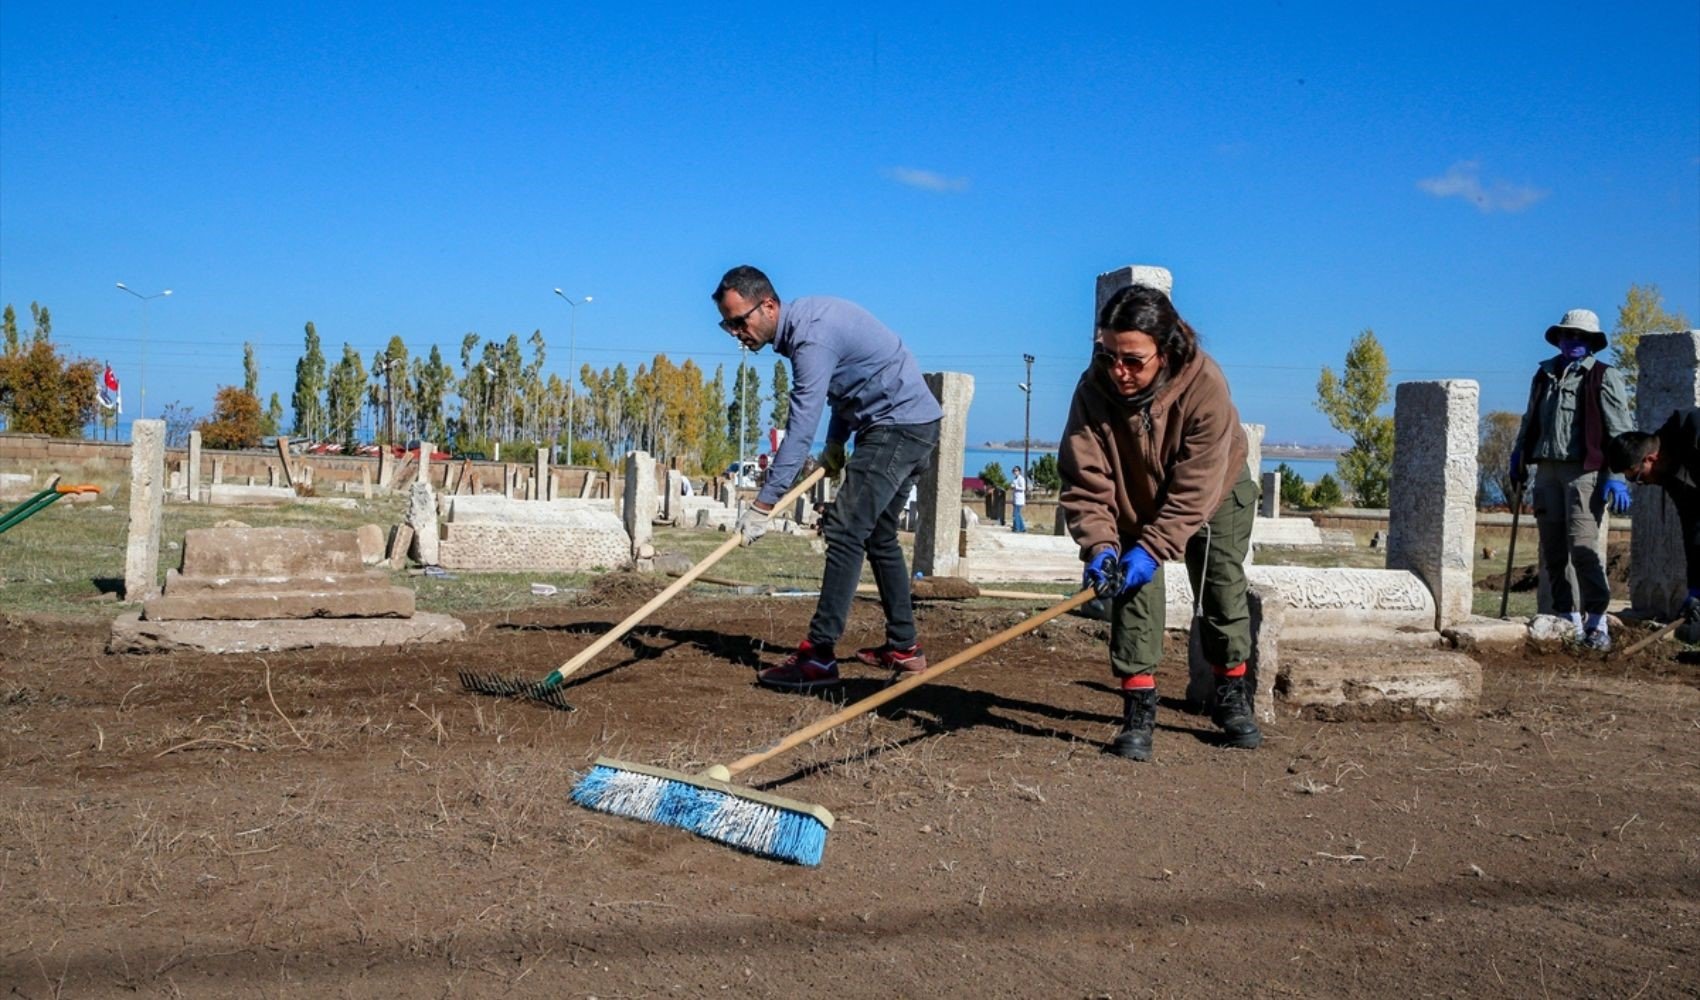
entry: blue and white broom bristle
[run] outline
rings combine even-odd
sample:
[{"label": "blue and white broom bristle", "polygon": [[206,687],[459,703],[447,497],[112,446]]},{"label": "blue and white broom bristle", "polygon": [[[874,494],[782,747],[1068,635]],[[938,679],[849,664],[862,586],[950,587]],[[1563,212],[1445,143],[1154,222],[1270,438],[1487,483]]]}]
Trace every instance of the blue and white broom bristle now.
[{"label": "blue and white broom bristle", "polygon": [[589,809],[679,828],[754,854],[805,865],[819,865],[832,822],[832,814],[819,807],[736,787],[713,779],[675,773],[651,767],[600,759],[572,790],[572,800]]}]

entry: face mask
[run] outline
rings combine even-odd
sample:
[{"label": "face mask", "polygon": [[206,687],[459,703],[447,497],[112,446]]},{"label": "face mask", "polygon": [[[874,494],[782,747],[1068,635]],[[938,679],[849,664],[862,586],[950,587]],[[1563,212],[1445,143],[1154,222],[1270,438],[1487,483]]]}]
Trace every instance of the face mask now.
[{"label": "face mask", "polygon": [[1581,360],[1588,355],[1587,343],[1579,338],[1561,337],[1558,345],[1561,356],[1571,361]]}]

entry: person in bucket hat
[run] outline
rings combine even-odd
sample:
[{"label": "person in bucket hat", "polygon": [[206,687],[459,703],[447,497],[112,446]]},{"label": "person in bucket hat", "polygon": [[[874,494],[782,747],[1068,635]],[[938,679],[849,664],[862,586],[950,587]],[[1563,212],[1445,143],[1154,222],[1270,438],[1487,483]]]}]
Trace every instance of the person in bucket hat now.
[{"label": "person in bucket hat", "polygon": [[[1546,331],[1545,338],[1558,352],[1538,365],[1510,462],[1510,479],[1520,489],[1529,479],[1529,466],[1536,467],[1531,491],[1541,556],[1550,583],[1551,613],[1565,622],[1585,647],[1605,652],[1612,646],[1605,614],[1610,595],[1599,531],[1606,512],[1623,515],[1630,510],[1630,494],[1623,477],[1607,469],[1606,446],[1615,436],[1633,429],[1623,374],[1597,357],[1609,343],[1594,311],[1573,308]],[[1580,609],[1566,570],[1573,570],[1580,595]]]}]

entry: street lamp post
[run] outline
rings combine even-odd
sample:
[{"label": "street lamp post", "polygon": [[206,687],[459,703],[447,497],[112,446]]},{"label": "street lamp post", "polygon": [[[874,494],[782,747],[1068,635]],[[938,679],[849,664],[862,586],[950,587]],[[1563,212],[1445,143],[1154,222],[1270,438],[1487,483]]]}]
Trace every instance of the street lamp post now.
[{"label": "street lamp post", "polygon": [[145,419],[145,395],[146,391],[145,374],[145,357],[148,332],[148,312],[147,303],[153,299],[171,296],[172,290],[168,288],[151,295],[144,295],[130,288],[124,282],[116,282],[116,288],[138,298],[142,303],[142,332],[139,355],[138,378],[140,388],[137,419]]},{"label": "street lamp post", "polygon": [[565,464],[569,465],[573,464],[573,454],[575,427],[576,371],[576,310],[579,303],[588,304],[594,300],[590,295],[583,296],[582,300],[576,301],[566,295],[561,288],[555,288],[553,292],[571,307],[569,346],[568,408],[567,451]]},{"label": "street lamp post", "polygon": [[1031,477],[1030,444],[1031,397],[1032,389],[1031,370],[1036,357],[1030,354],[1024,354],[1023,358],[1026,365],[1026,381],[1018,386],[1025,394],[1025,406],[1023,452],[1024,457],[1023,470],[1024,475]]}]

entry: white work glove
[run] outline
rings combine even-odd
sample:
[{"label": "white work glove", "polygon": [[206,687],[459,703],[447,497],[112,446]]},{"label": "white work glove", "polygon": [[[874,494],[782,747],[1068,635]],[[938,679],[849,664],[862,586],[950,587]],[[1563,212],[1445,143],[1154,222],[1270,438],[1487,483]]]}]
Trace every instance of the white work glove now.
[{"label": "white work glove", "polygon": [[822,451],[821,462],[828,478],[836,483],[840,480],[848,460],[845,443],[836,441],[828,441]]},{"label": "white work glove", "polygon": [[749,546],[766,534],[771,526],[771,511],[761,511],[753,503],[742,512],[737,522],[737,529],[742,536],[742,546]]}]

